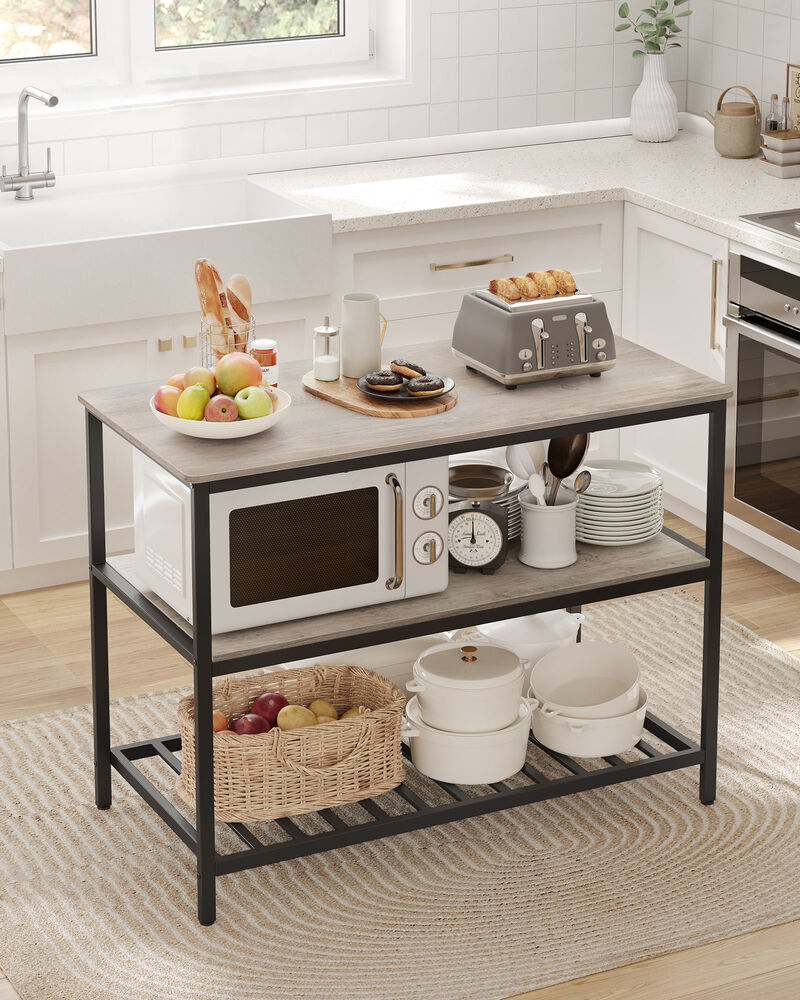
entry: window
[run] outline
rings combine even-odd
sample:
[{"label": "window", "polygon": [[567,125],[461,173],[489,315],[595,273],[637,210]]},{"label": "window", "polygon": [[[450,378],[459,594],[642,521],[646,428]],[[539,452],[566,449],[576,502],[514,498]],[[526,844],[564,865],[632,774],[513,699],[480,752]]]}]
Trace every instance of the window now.
[{"label": "window", "polygon": [[0,0],[0,61],[22,61],[69,56],[91,55],[95,54],[93,5],[92,0]]},{"label": "window", "polygon": [[157,50],[177,47],[294,39],[339,35],[343,33],[343,13],[344,0],[196,0],[190,5],[184,0],[155,0],[155,46]]}]

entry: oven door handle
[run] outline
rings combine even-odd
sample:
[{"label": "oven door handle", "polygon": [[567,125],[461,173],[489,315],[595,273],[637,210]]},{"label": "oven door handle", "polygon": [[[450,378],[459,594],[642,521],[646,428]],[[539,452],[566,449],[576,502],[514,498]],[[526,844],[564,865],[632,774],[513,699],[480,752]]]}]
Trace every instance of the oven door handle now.
[{"label": "oven door handle", "polygon": [[737,331],[758,342],[796,360],[800,360],[800,343],[773,331],[760,327],[746,320],[723,316],[723,323],[727,328]]},{"label": "oven door handle", "polygon": [[395,532],[395,559],[394,576],[386,581],[386,589],[392,591],[397,589],[402,585],[404,574],[404,508],[402,487],[395,473],[389,473],[386,477],[386,483],[391,486],[394,494]]}]

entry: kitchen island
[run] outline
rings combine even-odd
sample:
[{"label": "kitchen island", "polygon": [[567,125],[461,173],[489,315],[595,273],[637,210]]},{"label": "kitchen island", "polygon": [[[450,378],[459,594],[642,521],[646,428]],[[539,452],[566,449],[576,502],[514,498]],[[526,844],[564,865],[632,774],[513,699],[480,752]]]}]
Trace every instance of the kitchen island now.
[{"label": "kitchen island", "polygon": [[[148,411],[151,383],[83,393],[87,425],[96,804],[101,810],[111,806],[111,769],[115,768],[197,856],[199,920],[206,925],[216,918],[216,876],[338,847],[683,767],[700,765],[699,795],[706,805],[715,801],[725,412],[727,387],[626,341],[617,341],[618,365],[598,379],[577,377],[524,386],[514,393],[457,364],[446,342],[413,348],[434,369],[455,374],[460,402],[449,412],[421,420],[381,421],[340,409],[302,392],[299,382],[309,363],[293,363],[282,370],[282,385],[293,391],[295,403],[284,421],[265,435],[233,442],[201,442],[180,436],[156,423]],[[370,819],[350,825],[335,809],[320,812],[326,831],[308,834],[291,819],[278,820],[280,841],[265,842],[244,823],[229,824],[245,849],[230,853],[218,853],[215,834],[213,780],[213,678],[242,670],[425,634],[433,629],[481,623],[704,581],[705,587],[701,733],[699,745],[648,712],[645,739],[631,755],[579,762],[534,745],[560,767],[558,778],[547,777],[529,762],[512,782],[499,782],[478,793],[447,783],[428,782],[435,793],[429,801],[405,782],[393,792],[405,803],[402,813],[389,812],[372,799],[361,802]],[[708,415],[706,543],[704,551],[666,530],[656,540],[620,550],[578,545],[578,562],[562,570],[536,571],[510,560],[489,583],[484,576],[453,577],[443,593],[211,637],[209,498],[212,493],[347,470],[575,433],[693,416]],[[196,816],[193,823],[160,792],[135,762],[154,757],[173,772],[180,772],[180,737],[172,735],[112,748],[110,744],[106,590],[111,590],[191,663],[194,671]],[[192,627],[136,582],[129,558],[106,556],[103,465],[103,425],[172,473],[191,490],[192,540]]]}]

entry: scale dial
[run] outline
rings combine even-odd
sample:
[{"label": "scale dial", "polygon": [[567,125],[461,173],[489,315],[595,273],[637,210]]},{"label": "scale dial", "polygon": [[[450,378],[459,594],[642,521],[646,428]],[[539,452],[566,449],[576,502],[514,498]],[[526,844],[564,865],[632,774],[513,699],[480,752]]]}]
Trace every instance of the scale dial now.
[{"label": "scale dial", "polygon": [[435,563],[440,557],[444,550],[444,543],[442,538],[437,532],[431,531],[426,531],[415,540],[412,551],[414,557],[417,562],[423,565],[429,565]]},{"label": "scale dial", "polygon": [[432,519],[442,511],[444,503],[444,497],[441,491],[435,486],[426,486],[419,490],[414,497],[413,502],[413,510],[416,516],[423,520]]},{"label": "scale dial", "polygon": [[449,525],[448,540],[451,559],[460,566],[469,568],[486,569],[502,562],[505,554],[505,540],[503,531],[498,519],[482,510],[465,510],[452,513]]}]

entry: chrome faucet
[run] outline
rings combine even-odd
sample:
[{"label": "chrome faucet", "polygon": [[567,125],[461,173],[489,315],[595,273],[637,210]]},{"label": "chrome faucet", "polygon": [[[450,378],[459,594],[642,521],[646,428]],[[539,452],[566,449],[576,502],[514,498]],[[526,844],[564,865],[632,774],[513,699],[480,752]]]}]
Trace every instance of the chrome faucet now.
[{"label": "chrome faucet", "polygon": [[17,175],[7,176],[5,164],[0,179],[0,191],[16,191],[16,199],[26,201],[33,200],[33,193],[35,189],[55,186],[56,178],[52,168],[51,148],[47,147],[47,163],[45,172],[30,173],[29,158],[28,121],[28,100],[32,97],[51,107],[58,105],[57,97],[34,87],[25,87],[20,94],[18,104],[18,171]]}]

